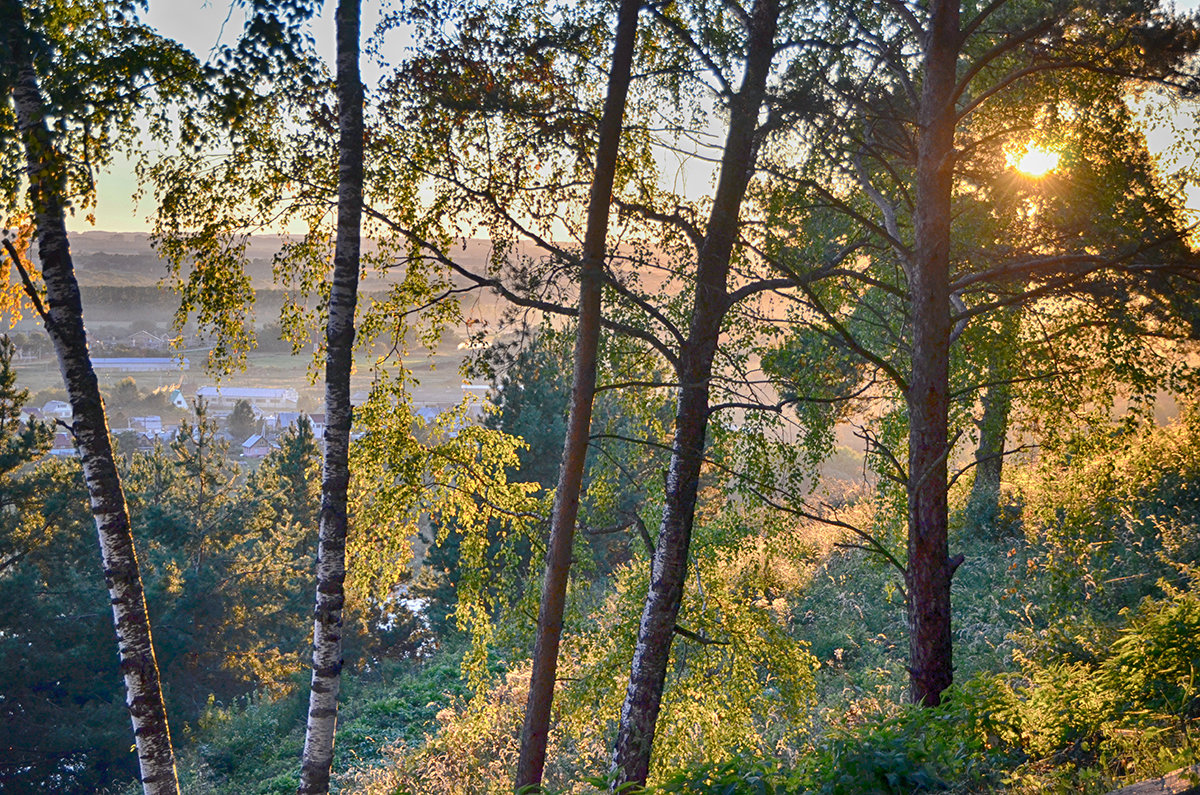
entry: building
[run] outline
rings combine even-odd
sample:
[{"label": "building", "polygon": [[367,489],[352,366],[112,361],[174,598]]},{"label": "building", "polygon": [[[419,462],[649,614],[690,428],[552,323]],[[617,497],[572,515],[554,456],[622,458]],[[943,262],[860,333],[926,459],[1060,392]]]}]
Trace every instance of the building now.
[{"label": "building", "polygon": [[158,432],[163,430],[163,425],[161,416],[155,415],[130,417],[128,425],[131,429],[143,431]]},{"label": "building", "polygon": [[221,415],[231,412],[237,403],[244,400],[253,408],[261,412],[295,411],[299,401],[299,394],[295,389],[289,388],[277,389],[267,388],[202,386],[196,391],[196,399],[204,401],[206,405],[214,414]]},{"label": "building", "polygon": [[68,457],[79,456],[75,445],[74,440],[70,434],[63,432],[59,432],[54,435],[51,448],[47,451],[49,455],[63,457]]},{"label": "building", "polygon": [[255,434],[244,441],[241,446],[243,457],[250,458],[260,458],[266,456],[270,451],[270,445],[264,436],[260,434]]},{"label": "building", "polygon": [[91,361],[95,370],[116,370],[128,372],[167,371],[189,370],[189,361],[185,358],[181,360],[173,357],[93,357]]},{"label": "building", "polygon": [[164,350],[170,347],[170,340],[144,330],[140,330],[129,335],[125,340],[125,344],[131,347],[150,350]]},{"label": "building", "polygon": [[273,418],[268,418],[268,426],[281,433],[296,425],[301,417],[307,417],[314,437],[319,440],[323,438],[326,426],[326,415],[322,413],[307,414],[303,412],[281,411]]},{"label": "building", "polygon": [[42,414],[46,419],[51,420],[57,419],[68,420],[73,417],[73,410],[68,402],[57,400],[49,400],[42,408]]}]

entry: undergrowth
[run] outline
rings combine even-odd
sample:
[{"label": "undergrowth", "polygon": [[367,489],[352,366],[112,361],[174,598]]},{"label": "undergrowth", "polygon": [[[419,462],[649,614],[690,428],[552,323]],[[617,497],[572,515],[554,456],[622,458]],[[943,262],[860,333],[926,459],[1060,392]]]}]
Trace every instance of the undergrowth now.
[{"label": "undergrowth", "polygon": [[[697,612],[687,618],[722,643],[732,620],[759,634],[784,630],[812,672],[800,719],[781,709],[792,727],[771,726],[770,742],[751,741],[763,725],[744,719],[738,744],[711,755],[667,748],[665,757],[681,760],[654,780],[652,792],[733,795],[788,793],[1099,793],[1196,762],[1200,692],[1200,413],[1188,410],[1175,425],[1078,441],[1073,448],[1011,472],[1008,487],[1025,512],[999,532],[959,532],[952,544],[966,556],[953,581],[956,686],[935,710],[907,706],[905,609],[899,574],[891,564],[830,544],[810,546],[821,554],[779,583],[762,550],[746,544],[748,557],[709,560],[703,570],[711,619]],[[457,658],[447,654],[426,663],[347,677],[338,734],[337,782],[343,792],[475,792],[508,790],[528,661],[504,661],[492,691],[474,699],[462,682]],[[290,697],[211,707],[182,742],[185,790],[198,793],[291,793],[302,739],[305,688]],[[584,792],[602,789],[615,701],[596,694],[621,687],[622,666],[598,667],[606,679],[565,687],[556,703],[559,725],[572,727],[554,745],[555,792]],[[736,662],[738,646],[719,645],[692,657],[721,676],[691,681],[683,663],[667,685],[720,688]],[[761,703],[792,697],[768,675],[757,682],[751,670],[741,673],[738,688],[758,688]],[[703,719],[710,739],[729,699],[707,697]],[[616,615],[592,618],[602,637],[629,635]],[[584,676],[590,646],[578,645],[567,669]],[[772,637],[757,652],[774,655],[788,641]],[[688,743],[686,725],[672,724],[671,742]],[[577,692],[593,693],[588,704],[571,704]],[[724,576],[737,586],[718,587]]]}]

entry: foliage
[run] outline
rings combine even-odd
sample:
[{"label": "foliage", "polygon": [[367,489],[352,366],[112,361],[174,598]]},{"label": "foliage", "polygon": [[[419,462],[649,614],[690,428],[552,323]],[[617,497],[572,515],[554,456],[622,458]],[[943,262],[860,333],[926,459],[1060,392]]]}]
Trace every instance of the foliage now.
[{"label": "foliage", "polygon": [[250,404],[244,400],[238,400],[227,420],[229,430],[233,434],[235,443],[243,441],[253,433],[258,423],[257,419]]},{"label": "foliage", "polygon": [[[307,693],[298,675],[296,685],[279,698],[256,694],[222,703],[215,700],[205,706],[202,716],[187,730],[180,753],[180,778],[185,791],[199,795],[231,795],[294,792],[297,785],[296,763],[303,741]],[[335,785],[345,791],[356,791],[353,784],[365,770],[384,763],[389,757],[388,749],[398,744],[419,742],[441,708],[463,693],[458,656],[452,651],[422,663],[387,661],[372,670],[346,676],[340,693],[339,738],[335,751]]]},{"label": "foliage", "polygon": [[651,791],[666,793],[692,793],[696,795],[782,795],[799,792],[826,795],[897,795],[926,792],[988,792],[993,759],[987,745],[988,719],[979,716],[977,695],[955,690],[941,707],[931,710],[896,704],[892,711],[860,716],[858,722],[826,732],[790,766],[775,760],[740,758],[721,764],[710,763],[677,772]]},{"label": "foliage", "polygon": [[1037,565],[1044,570],[1051,600],[1038,608],[1047,622],[1072,615],[1089,602],[1100,602],[1090,610],[1111,612],[1134,605],[1151,591],[1158,577],[1178,577],[1170,562],[1192,563],[1200,558],[1200,462],[1200,409],[1187,405],[1167,429],[1133,421],[1090,433],[1082,432],[1059,447],[1047,450],[1041,461],[1016,480],[1025,504],[1026,537],[1043,553]]},{"label": "foliage", "polygon": [[[66,196],[75,198],[75,208],[88,213],[95,205],[95,173],[110,164],[118,153],[138,152],[148,133],[160,139],[165,137],[172,103],[187,97],[200,69],[198,60],[183,47],[163,37],[138,19],[139,2],[132,0],[85,2],[78,0],[38,0],[21,4],[26,24],[33,34],[34,63],[59,150],[69,153],[64,180]],[[0,85],[5,99],[0,106],[0,157],[6,162],[0,187],[0,212],[5,216],[5,228],[12,228],[14,218],[27,211],[21,196],[22,155],[18,152],[14,111],[9,101],[12,59],[5,58],[0,73]]]},{"label": "foliage", "polygon": [[[640,505],[653,497],[647,481],[666,466],[666,443],[671,407],[665,390],[604,390],[597,394],[592,415],[592,431],[584,481],[588,487],[581,496],[581,531],[576,538],[575,574],[593,579],[607,575],[614,566],[632,556],[631,546],[640,544],[631,520]],[[569,324],[560,329],[546,321],[535,330],[525,329],[510,339],[498,340],[470,363],[470,371],[493,379],[493,407],[484,418],[484,424],[523,440],[519,453],[521,479],[539,483],[548,494],[556,487],[570,387],[573,326]],[[652,384],[660,375],[648,368],[638,348],[610,335],[602,335],[598,367],[600,382],[640,379]]]},{"label": "foliage", "polygon": [[[202,419],[175,448],[133,454],[124,466],[123,477],[139,550],[167,704],[183,737],[212,703],[230,703],[257,690],[267,700],[293,688],[292,676],[308,662],[310,591],[319,466],[315,441],[306,422],[291,430],[248,480],[234,482],[225,462],[210,447],[212,424]],[[7,673],[4,690],[6,744],[21,767],[5,776],[36,792],[94,791],[132,776],[137,768],[130,747],[120,675],[111,648],[111,616],[103,583],[95,576],[95,534],[77,461],[52,457],[29,467],[28,460],[48,445],[48,432],[35,423],[23,428],[1,421],[5,462],[26,466],[2,475],[2,499],[20,511],[0,513],[0,592],[6,606],[0,612],[0,657]],[[350,610],[346,623],[347,659],[351,668],[399,652],[369,633],[365,610]],[[36,441],[19,463],[14,456],[26,435]],[[4,400],[4,377],[0,376],[0,406],[19,405]],[[22,763],[26,748],[38,752]]]},{"label": "foliage", "polygon": [[0,779],[30,792],[88,791],[136,771],[136,761],[130,753],[122,687],[111,645],[112,628],[104,585],[95,575],[95,530],[88,513],[77,463],[53,459],[32,467],[49,447],[52,429],[37,421],[22,423],[19,416],[28,392],[15,388],[11,343],[6,337],[0,340],[0,666],[5,672],[0,690],[0,746],[7,749],[0,765]]},{"label": "foliage", "polygon": [[1103,645],[1094,646],[1094,626],[1062,627],[1066,635],[1082,629],[1079,647],[1054,651],[1037,646],[1017,655],[1021,671],[996,678],[1007,691],[989,705],[1000,727],[997,734],[1029,760],[1009,776],[1017,791],[1039,791],[1053,787],[1093,791],[1110,788],[1124,781],[1146,778],[1196,762],[1197,752],[1194,736],[1200,713],[1200,690],[1194,673],[1200,665],[1200,597],[1196,589],[1200,579],[1195,568],[1186,568],[1187,586],[1183,590],[1161,580],[1161,597],[1148,597],[1134,610],[1123,610],[1121,624],[1105,628]]},{"label": "foliage", "polygon": [[[805,646],[788,636],[788,606],[808,580],[809,565],[793,563],[793,555],[805,556],[805,543],[798,537],[780,542],[742,533],[742,540],[713,546],[703,558],[695,589],[690,588],[679,622],[689,634],[675,639],[670,669],[672,684],[665,699],[656,741],[659,776],[681,765],[745,755],[785,753],[804,735],[812,702],[816,663]],[[611,586],[576,581],[571,590],[559,674],[563,689],[555,700],[546,781],[553,791],[590,792],[589,777],[602,776],[608,765],[607,737],[615,721],[624,690],[620,687],[637,632],[637,609],[645,593],[645,559],[640,555],[613,570]],[[392,766],[365,779],[369,792],[413,791],[498,792],[509,789],[529,673],[527,661],[510,662],[502,678],[492,678],[490,687],[438,716],[441,728],[416,749],[398,749]]]},{"label": "foliage", "polygon": [[391,598],[394,587],[407,578],[411,538],[418,535],[420,515],[427,512],[437,530],[436,544],[454,536],[460,564],[449,572],[456,592],[455,617],[458,627],[469,634],[473,646],[463,662],[475,686],[482,686],[485,662],[494,627],[493,621],[519,596],[510,573],[530,543],[530,533],[541,516],[535,484],[510,481],[507,473],[516,466],[520,440],[466,421],[467,403],[440,415],[429,425],[414,416],[402,377],[378,379],[367,402],[356,414],[365,431],[351,449],[351,503],[355,508],[347,550],[348,591],[352,598],[380,604]]}]

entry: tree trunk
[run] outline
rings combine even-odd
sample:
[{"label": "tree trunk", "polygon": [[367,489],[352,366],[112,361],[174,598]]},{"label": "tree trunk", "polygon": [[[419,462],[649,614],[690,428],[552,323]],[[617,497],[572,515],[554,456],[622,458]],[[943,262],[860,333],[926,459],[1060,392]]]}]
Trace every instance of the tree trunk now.
[{"label": "tree trunk", "polygon": [[925,47],[924,79],[918,114],[919,136],[916,175],[916,209],[914,221],[914,252],[909,285],[913,334],[912,371],[906,397],[909,414],[908,529],[908,566],[907,570],[911,697],[914,703],[935,706],[952,680],[950,583],[954,568],[948,556],[947,474],[950,322],[949,252],[954,154],[956,65],[961,42],[958,0],[931,0]]},{"label": "tree trunk", "polygon": [[313,647],[313,668],[299,794],[328,793],[333,756],[340,674],[343,666],[342,639],[349,474],[348,455],[352,414],[350,387],[360,255],[360,235],[363,189],[363,95],[359,68],[360,0],[339,0],[336,12],[337,64],[337,89],[339,105],[339,154],[337,230],[326,334],[325,400],[327,417],[320,517]]},{"label": "tree trunk", "polygon": [[578,324],[574,360],[572,396],[551,523],[529,693],[521,738],[521,747],[515,783],[516,790],[540,785],[543,775],[562,628],[566,592],[583,474],[586,460],[596,381],[596,365],[601,319],[601,297],[609,213],[632,64],[641,0],[620,0],[608,90],[599,129],[595,168],[591,189],[582,258]]},{"label": "tree trunk", "polygon": [[648,777],[655,729],[661,702],[669,653],[684,588],[700,470],[703,463],[713,359],[728,306],[728,276],[732,252],[739,233],[739,211],[753,172],[759,141],[758,119],[774,54],[774,41],[779,13],[779,0],[756,0],[750,15],[745,73],[740,89],[730,102],[730,119],[719,180],[706,232],[698,257],[696,292],[688,338],[682,346],[677,375],[680,383],[672,456],[668,471],[664,508],[652,565],[650,589],[643,610],[614,752],[615,787],[643,787]]},{"label": "tree trunk", "polygon": [[178,793],[176,769],[140,573],[122,487],[115,464],[104,408],[88,350],[79,289],[74,272],[64,220],[65,168],[46,123],[44,103],[33,64],[28,33],[19,1],[3,0],[0,37],[16,75],[11,89],[25,153],[29,189],[47,301],[43,318],[56,353],[73,412],[71,429],[79,454],[97,530],[118,643],[120,667],[124,679],[144,792],[150,795]]},{"label": "tree trunk", "polygon": [[[982,398],[983,412],[979,425],[979,442],[976,450],[974,479],[968,505],[968,514],[971,525],[977,535],[997,535],[996,523],[999,518],[999,500],[1006,440],[1012,399],[1010,383],[994,382],[987,387]],[[989,368],[989,374],[993,376],[1001,375],[996,368]]]}]

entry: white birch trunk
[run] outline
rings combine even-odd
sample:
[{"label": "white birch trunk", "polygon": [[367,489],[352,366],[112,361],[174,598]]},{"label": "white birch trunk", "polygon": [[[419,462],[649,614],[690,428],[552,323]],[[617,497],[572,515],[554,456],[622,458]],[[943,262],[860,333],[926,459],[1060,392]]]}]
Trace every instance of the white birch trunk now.
[{"label": "white birch trunk", "polygon": [[305,795],[328,792],[333,758],[341,670],[343,666],[342,645],[348,486],[349,482],[348,452],[351,423],[350,380],[360,254],[360,233],[363,187],[363,93],[359,70],[360,0],[340,0],[336,11],[337,65],[337,90],[339,102],[339,156],[337,232],[326,336],[326,410],[328,421],[325,441],[314,623],[313,669],[299,792]]},{"label": "white birch trunk", "polygon": [[43,319],[54,346],[73,412],[72,430],[81,461],[100,544],[105,579],[110,596],[120,660],[140,768],[140,777],[145,795],[178,795],[177,775],[141,579],[124,495],[114,460],[103,404],[88,352],[80,294],[73,267],[64,220],[64,179],[62,162],[46,123],[44,104],[29,47],[29,36],[19,1],[4,0],[0,8],[0,38],[17,76],[11,88],[24,152],[47,302]]}]

